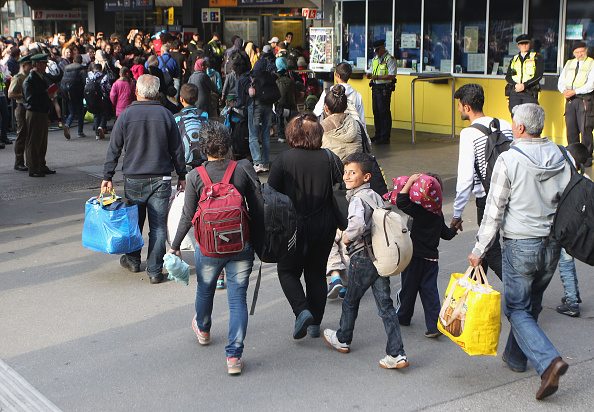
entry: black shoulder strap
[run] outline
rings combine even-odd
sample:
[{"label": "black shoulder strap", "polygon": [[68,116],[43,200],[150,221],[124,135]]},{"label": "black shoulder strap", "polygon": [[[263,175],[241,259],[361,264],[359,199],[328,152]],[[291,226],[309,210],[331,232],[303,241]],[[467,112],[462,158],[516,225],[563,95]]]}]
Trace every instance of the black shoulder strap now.
[{"label": "black shoulder strap", "polygon": [[481,124],[476,124],[474,123],[469,126],[478,130],[484,134],[484,135],[489,136],[492,132],[493,131],[489,128]]},{"label": "black shoulder strap", "polygon": [[578,171],[569,157],[567,153],[566,148],[561,145],[558,145],[558,147],[566,160],[569,164],[571,168],[571,173],[572,175],[576,173],[578,173]]},{"label": "black shoulder strap", "polygon": [[372,153],[371,150],[368,139],[367,134],[365,130],[365,127],[361,121],[355,120],[359,125],[360,131],[361,132],[362,144],[363,153],[370,154]]}]

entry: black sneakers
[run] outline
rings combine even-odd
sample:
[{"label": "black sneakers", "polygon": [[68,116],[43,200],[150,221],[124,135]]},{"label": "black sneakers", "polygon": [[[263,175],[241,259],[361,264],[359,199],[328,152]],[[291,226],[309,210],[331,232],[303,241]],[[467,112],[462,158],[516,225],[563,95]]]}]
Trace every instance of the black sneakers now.
[{"label": "black sneakers", "polygon": [[579,304],[570,304],[565,302],[564,304],[558,306],[556,309],[557,312],[571,317],[579,317],[580,313],[579,306]]},{"label": "black sneakers", "polygon": [[130,262],[126,255],[122,255],[120,259],[120,265],[130,271],[135,273],[140,272],[140,265],[138,264],[134,264]]}]

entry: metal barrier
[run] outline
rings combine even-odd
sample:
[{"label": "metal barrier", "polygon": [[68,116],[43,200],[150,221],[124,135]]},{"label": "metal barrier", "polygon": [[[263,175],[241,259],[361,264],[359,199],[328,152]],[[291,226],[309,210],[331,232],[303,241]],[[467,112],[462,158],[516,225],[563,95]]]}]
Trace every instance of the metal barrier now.
[{"label": "metal barrier", "polygon": [[427,73],[418,73],[410,74],[417,76],[411,83],[411,120],[412,142],[414,144],[416,143],[415,138],[415,83],[418,81],[428,81],[434,83],[442,83],[440,82],[451,80],[452,87],[451,91],[452,109],[452,138],[455,138],[455,113],[456,111],[454,98],[455,88],[455,78],[451,74],[441,73],[434,73],[431,72]]}]

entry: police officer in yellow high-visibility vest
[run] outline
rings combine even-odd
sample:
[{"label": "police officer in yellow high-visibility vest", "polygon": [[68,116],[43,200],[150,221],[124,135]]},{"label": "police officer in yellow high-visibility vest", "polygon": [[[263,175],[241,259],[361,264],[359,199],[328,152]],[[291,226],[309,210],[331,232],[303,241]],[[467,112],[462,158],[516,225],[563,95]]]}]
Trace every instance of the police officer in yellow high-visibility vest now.
[{"label": "police officer in yellow high-visibility vest", "polygon": [[538,94],[540,90],[539,82],[542,78],[544,70],[544,64],[540,54],[530,51],[531,42],[527,34],[521,34],[515,39],[520,52],[513,57],[508,68],[506,76],[507,85],[506,88],[506,94],[509,98],[509,109],[511,114],[513,108],[517,105],[527,103],[534,103],[538,104]]},{"label": "police officer in yellow high-visibility vest", "polygon": [[375,135],[371,140],[376,144],[389,144],[392,125],[392,120],[390,108],[391,100],[391,95],[395,88],[396,68],[396,63],[394,58],[386,51],[385,44],[385,39],[374,41],[373,46],[376,55],[372,62],[372,72],[367,74],[367,78],[370,79],[370,87],[372,87],[372,100],[375,128]]},{"label": "police officer in yellow high-visibility vest", "polygon": [[588,49],[586,43],[579,41],[574,44],[572,49],[575,58],[568,61],[565,65],[558,81],[558,90],[562,93],[566,100],[565,113],[565,119],[567,131],[567,138],[568,144],[580,142],[580,133],[581,135],[581,142],[588,148],[589,157],[585,165],[587,167],[592,166],[593,144],[594,112],[593,106],[594,100],[594,60],[588,56]]}]

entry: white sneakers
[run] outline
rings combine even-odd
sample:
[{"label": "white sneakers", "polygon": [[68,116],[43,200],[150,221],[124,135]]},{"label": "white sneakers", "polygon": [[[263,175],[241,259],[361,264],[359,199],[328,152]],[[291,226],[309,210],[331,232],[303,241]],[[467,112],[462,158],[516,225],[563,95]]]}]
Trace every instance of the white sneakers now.
[{"label": "white sneakers", "polygon": [[330,345],[337,349],[339,352],[344,353],[349,353],[350,351],[350,345],[339,341],[336,335],[336,331],[329,329],[325,329],[323,334],[324,336],[325,341]]},{"label": "white sneakers", "polygon": [[379,363],[382,368],[391,369],[397,369],[407,367],[410,365],[405,355],[398,355],[397,357],[393,357],[389,355],[388,355],[379,361]]},{"label": "white sneakers", "polygon": [[270,169],[267,167],[262,166],[264,165],[258,164],[256,165],[254,165],[254,170],[255,168],[256,173],[267,172],[269,172]]}]

